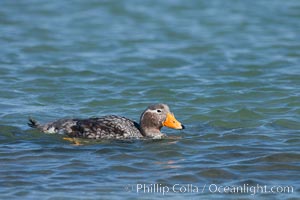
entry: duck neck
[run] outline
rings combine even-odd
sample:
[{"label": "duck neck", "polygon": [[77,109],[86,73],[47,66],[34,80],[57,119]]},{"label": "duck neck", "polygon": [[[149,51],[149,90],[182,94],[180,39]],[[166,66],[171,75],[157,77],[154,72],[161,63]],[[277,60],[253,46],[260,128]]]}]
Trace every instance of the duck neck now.
[{"label": "duck neck", "polygon": [[140,130],[143,136],[145,137],[156,138],[160,138],[164,136],[163,132],[162,134],[159,127],[159,129],[155,128],[147,127],[145,127],[141,125],[140,128]]}]

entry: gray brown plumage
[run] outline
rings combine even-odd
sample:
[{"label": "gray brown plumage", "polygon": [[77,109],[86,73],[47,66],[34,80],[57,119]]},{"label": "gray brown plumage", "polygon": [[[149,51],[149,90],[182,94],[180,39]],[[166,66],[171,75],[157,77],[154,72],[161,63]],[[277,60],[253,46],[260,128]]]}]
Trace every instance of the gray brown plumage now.
[{"label": "gray brown plumage", "polygon": [[153,138],[161,138],[165,135],[159,130],[164,126],[176,129],[184,129],[184,127],[181,123],[176,120],[174,116],[170,111],[169,107],[165,104],[156,104],[148,107],[141,115],[139,124],[127,118],[114,115],[110,115],[97,118],[81,119],[62,119],[52,122],[44,124],[40,124],[36,121],[30,118],[28,125],[33,128],[36,128],[45,133],[51,133],[64,134],[70,137],[74,137],[96,139],[128,139],[148,137]]}]

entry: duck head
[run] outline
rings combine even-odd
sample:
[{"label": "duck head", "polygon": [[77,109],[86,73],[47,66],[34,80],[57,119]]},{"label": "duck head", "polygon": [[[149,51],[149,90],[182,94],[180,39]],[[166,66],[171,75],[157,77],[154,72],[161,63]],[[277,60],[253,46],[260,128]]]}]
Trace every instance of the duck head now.
[{"label": "duck head", "polygon": [[160,131],[163,126],[175,129],[184,129],[185,127],[178,121],[176,119],[173,113],[171,113],[169,108],[168,105],[164,104],[156,104],[148,107],[142,114],[140,118],[140,129],[142,134],[147,137],[158,138],[160,138],[165,135]]}]

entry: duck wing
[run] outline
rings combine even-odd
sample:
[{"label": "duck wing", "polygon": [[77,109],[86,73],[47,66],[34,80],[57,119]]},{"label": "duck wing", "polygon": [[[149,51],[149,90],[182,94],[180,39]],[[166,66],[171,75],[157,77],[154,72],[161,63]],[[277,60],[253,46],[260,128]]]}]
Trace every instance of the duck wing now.
[{"label": "duck wing", "polygon": [[131,120],[124,117],[114,116],[116,115],[106,116],[97,118],[81,119],[73,119],[73,122],[77,123],[69,123],[74,125],[70,127],[64,128],[64,133],[71,137],[78,137],[96,139],[118,139],[137,138],[144,137],[139,130],[139,125],[135,122]]}]

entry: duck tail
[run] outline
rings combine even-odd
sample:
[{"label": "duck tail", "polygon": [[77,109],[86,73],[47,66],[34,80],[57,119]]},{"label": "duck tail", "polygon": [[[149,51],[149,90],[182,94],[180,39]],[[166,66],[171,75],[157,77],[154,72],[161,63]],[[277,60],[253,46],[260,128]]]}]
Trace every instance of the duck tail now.
[{"label": "duck tail", "polygon": [[33,128],[41,128],[41,124],[39,123],[35,120],[33,118],[29,117],[29,122],[27,123],[28,125],[29,126]]}]

